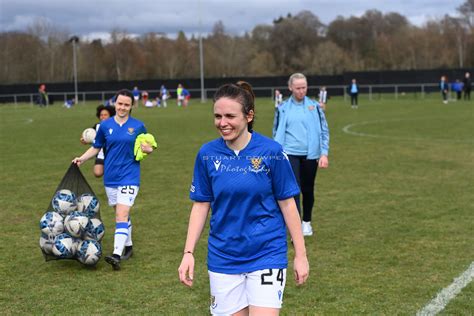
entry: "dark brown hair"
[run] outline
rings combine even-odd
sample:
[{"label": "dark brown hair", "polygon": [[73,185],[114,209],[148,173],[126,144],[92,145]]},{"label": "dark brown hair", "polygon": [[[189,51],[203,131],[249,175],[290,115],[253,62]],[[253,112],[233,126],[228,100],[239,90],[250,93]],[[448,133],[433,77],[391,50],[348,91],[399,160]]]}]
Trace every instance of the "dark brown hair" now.
[{"label": "dark brown hair", "polygon": [[111,106],[109,106],[99,105],[96,110],[96,117],[100,119],[100,115],[103,109],[109,112],[110,117],[113,117],[115,114],[115,108]]},{"label": "dark brown hair", "polygon": [[220,86],[214,95],[213,99],[214,103],[218,101],[221,98],[225,97],[236,101],[242,105],[242,113],[246,116],[253,110],[254,116],[251,122],[248,123],[248,131],[252,132],[253,128],[253,123],[255,119],[255,95],[250,84],[244,81],[239,81],[235,84],[230,83]]},{"label": "dark brown hair", "polygon": [[130,98],[131,100],[131,104],[133,107],[134,103],[134,99],[133,94],[130,90],[126,89],[122,89],[117,92],[114,98],[114,101],[118,99],[116,98],[120,95],[126,96]]}]

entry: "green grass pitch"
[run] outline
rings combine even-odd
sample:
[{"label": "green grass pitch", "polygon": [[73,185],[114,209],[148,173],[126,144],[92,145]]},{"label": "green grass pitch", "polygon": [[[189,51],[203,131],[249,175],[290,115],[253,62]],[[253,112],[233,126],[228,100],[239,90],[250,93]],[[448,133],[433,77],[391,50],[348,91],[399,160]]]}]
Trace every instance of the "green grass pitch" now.
[{"label": "green grass pitch", "polygon": [[[331,99],[326,112],[331,134],[330,168],[318,172],[314,216],[315,235],[305,240],[311,268],[309,282],[298,288],[291,278],[287,283],[281,315],[414,315],[474,262],[474,102],[453,102],[445,106],[437,95],[423,99],[410,97],[370,100],[362,95],[359,108],[355,111],[341,98]],[[110,314],[205,315],[209,313],[209,289],[206,262],[207,226],[196,250],[195,286],[190,290],[179,283],[177,269],[181,259],[191,204],[188,195],[195,155],[202,144],[218,136],[213,126],[212,104],[192,100],[189,108],[178,108],[170,101],[168,108],[134,109],[132,115],[144,121],[148,129],[157,139],[158,149],[142,163],[142,182],[139,195],[132,212],[135,255],[116,273],[101,259],[96,269],[85,268],[78,262],[68,260],[45,262],[39,248],[39,220],[73,157],[80,155],[87,148],[78,142],[82,130],[95,124],[95,101],[67,109],[57,105],[42,109],[26,104],[0,106],[0,224],[0,310],[3,315],[46,314]],[[101,214],[107,229],[103,244],[105,255],[113,248],[114,213],[107,205],[101,179],[93,178],[91,161],[80,167],[102,203]],[[474,311],[474,286],[472,282],[448,304],[442,315],[468,315]],[[255,130],[270,136],[273,117],[273,105],[269,99],[257,99]],[[290,264],[288,276],[292,277]]]}]

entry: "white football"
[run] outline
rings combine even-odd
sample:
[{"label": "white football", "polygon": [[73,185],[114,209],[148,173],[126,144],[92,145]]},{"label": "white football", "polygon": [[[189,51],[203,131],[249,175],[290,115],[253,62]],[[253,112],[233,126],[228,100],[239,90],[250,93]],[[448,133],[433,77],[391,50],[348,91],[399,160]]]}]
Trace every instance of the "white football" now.
[{"label": "white football", "polygon": [[41,236],[39,242],[40,247],[46,255],[47,254],[53,254],[52,249],[54,245],[56,237],[51,235],[41,234]]},{"label": "white football", "polygon": [[91,128],[88,128],[84,130],[82,134],[82,140],[83,138],[84,142],[89,143],[89,144],[93,142],[96,136],[96,132],[95,129]]},{"label": "white football", "polygon": [[89,218],[85,214],[80,212],[75,211],[66,216],[66,217],[64,221],[64,225],[65,231],[71,235],[73,237],[77,237],[75,238],[81,237],[85,230],[89,222]]},{"label": "white football", "polygon": [[62,216],[56,212],[46,212],[42,217],[40,220],[40,229],[42,233],[48,236],[56,236],[64,232],[64,224]]},{"label": "white football", "polygon": [[89,193],[85,193],[80,196],[77,200],[78,201],[77,206],[79,212],[81,212],[85,213],[88,217],[92,218],[96,216],[99,211],[100,207],[100,204],[97,198],[93,194]]},{"label": "white football", "polygon": [[80,243],[80,244],[78,248],[77,255],[78,260],[82,263],[86,265],[90,265],[92,266],[96,264],[99,260],[102,254],[102,251],[100,243],[94,240],[85,240]]},{"label": "white football", "polygon": [[64,189],[57,191],[52,200],[52,205],[55,211],[64,216],[77,209],[77,201],[75,193],[67,189]]},{"label": "white football", "polygon": [[93,219],[90,219],[88,224],[85,229],[84,239],[88,240],[92,239],[98,241],[100,241],[103,237],[105,233],[105,228],[101,220],[96,218],[91,218]]},{"label": "white football", "polygon": [[72,258],[75,254],[76,248],[74,245],[72,237],[65,233],[64,233],[57,236],[53,245],[52,250],[53,254],[58,257],[61,258]]}]

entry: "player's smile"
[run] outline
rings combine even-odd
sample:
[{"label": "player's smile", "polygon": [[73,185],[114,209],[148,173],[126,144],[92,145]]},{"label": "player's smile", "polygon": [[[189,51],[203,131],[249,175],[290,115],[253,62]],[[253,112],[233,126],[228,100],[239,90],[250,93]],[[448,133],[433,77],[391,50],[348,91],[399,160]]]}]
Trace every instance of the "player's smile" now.
[{"label": "player's smile", "polygon": [[222,98],[217,100],[214,106],[215,125],[218,130],[225,141],[233,143],[234,142],[239,142],[243,135],[247,130],[248,122],[252,120],[252,117],[246,117],[242,111],[242,105],[235,100],[227,98]]}]

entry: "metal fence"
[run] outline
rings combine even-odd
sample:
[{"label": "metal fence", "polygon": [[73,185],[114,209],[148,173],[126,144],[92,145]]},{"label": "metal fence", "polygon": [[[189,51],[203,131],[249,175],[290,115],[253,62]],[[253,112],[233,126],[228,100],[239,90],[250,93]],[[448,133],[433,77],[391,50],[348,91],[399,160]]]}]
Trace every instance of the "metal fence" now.
[{"label": "metal fence", "polygon": [[[439,93],[439,84],[426,83],[424,84],[390,84],[368,85],[359,85],[359,93],[362,97],[366,97],[370,100],[379,99],[386,97],[397,99],[410,94],[416,98],[424,98],[427,94],[434,93]],[[83,91],[78,93],[79,104],[88,101],[98,101],[103,103],[115,95],[116,91]],[[27,94],[6,94],[0,95],[0,103],[11,103],[15,104],[22,103],[26,103],[35,104],[38,96],[37,92]],[[253,87],[255,93],[257,97],[273,97],[275,90],[280,90],[283,94],[288,96],[290,93],[285,85],[275,87]],[[56,103],[64,103],[68,100],[74,99],[75,95],[75,91],[68,91],[66,92],[49,92],[47,96]],[[344,96],[345,101],[347,97],[347,85],[332,85],[326,86],[329,96]],[[318,95],[321,85],[308,87],[308,96],[315,97]],[[205,99],[212,97],[217,88],[205,88],[204,93]],[[201,89],[188,89],[192,97],[196,99],[201,97]],[[158,96],[160,90],[147,90],[150,100]],[[173,98],[176,96],[176,90],[169,90]],[[450,86],[450,95],[452,98],[451,84]]]}]

